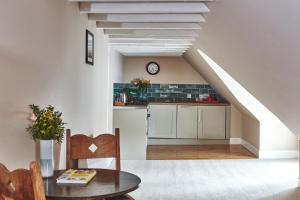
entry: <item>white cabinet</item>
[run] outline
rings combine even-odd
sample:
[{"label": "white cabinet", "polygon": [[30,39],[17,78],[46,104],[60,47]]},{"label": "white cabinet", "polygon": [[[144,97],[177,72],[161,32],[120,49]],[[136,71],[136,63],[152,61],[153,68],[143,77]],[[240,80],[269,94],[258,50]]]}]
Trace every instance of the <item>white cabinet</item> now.
[{"label": "white cabinet", "polygon": [[146,120],[147,112],[147,108],[137,108],[127,109],[113,109],[113,128],[120,128],[120,154],[122,160],[146,160],[147,140],[147,118]]},{"label": "white cabinet", "polygon": [[148,120],[148,138],[165,138],[192,139],[226,139],[226,128],[228,128],[226,125],[226,106],[214,105],[210,106],[182,105],[149,105],[149,112],[150,116]]},{"label": "white cabinet", "polygon": [[197,125],[198,111],[197,106],[192,106],[178,105],[177,116],[177,138],[188,138],[197,139],[198,135],[197,133],[197,129],[198,123]]},{"label": "white cabinet", "polygon": [[224,106],[198,106],[198,138],[203,139],[225,139],[226,135],[225,133],[226,131],[226,107]]},{"label": "white cabinet", "polygon": [[148,120],[148,127],[149,125],[148,132],[148,137],[153,138],[176,138],[176,116],[177,106],[175,105],[150,105],[149,108],[149,112],[150,116]]}]

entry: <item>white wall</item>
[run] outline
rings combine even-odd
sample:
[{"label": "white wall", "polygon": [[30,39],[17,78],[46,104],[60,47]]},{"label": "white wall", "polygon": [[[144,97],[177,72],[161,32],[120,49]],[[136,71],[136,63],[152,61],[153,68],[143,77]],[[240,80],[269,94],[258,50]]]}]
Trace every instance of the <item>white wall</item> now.
[{"label": "white wall", "polygon": [[231,104],[231,113],[230,111],[231,116],[230,123],[230,137],[233,138],[241,138],[243,133],[243,125],[242,121],[243,115],[235,106],[236,105]]},{"label": "white wall", "polygon": [[110,51],[109,63],[110,77],[110,83],[108,89],[109,93],[108,97],[109,97],[108,101],[109,109],[108,119],[110,120],[108,128],[108,130],[113,131],[113,123],[112,125],[113,117],[113,83],[120,83],[124,80],[122,79],[123,73],[123,56],[117,51],[111,48]]},{"label": "white wall", "polygon": [[[187,84],[208,84],[203,78],[190,64],[186,62],[184,58],[180,57],[124,57],[123,80],[125,82],[129,82],[133,79],[138,77],[147,79],[151,81],[151,83]],[[159,74],[155,75],[151,75],[146,72],[146,65],[151,61],[157,62],[160,66],[160,70]]]},{"label": "white wall", "polygon": [[[294,40],[295,33],[300,33],[300,26],[296,26],[299,15],[299,1],[289,0],[288,2],[265,0],[267,1],[249,0],[242,1],[236,0],[220,1],[210,4],[211,13],[206,16],[208,22],[203,25],[200,36],[194,44],[193,47],[184,57],[190,62],[195,64],[196,68],[202,73],[207,80],[211,80],[215,75],[198,57],[197,49],[201,49],[217,63],[256,98],[270,110],[296,134],[298,133],[297,129],[299,118],[298,102],[299,96],[297,92],[299,89],[298,77],[300,72],[295,52],[300,52],[300,46]],[[286,127],[280,125],[280,128],[272,122],[268,122],[271,118],[263,120],[267,123],[260,123],[260,139],[260,149],[265,150],[297,150],[296,139]],[[236,105],[240,110],[245,111],[244,106],[237,102],[235,98],[228,90],[218,90],[229,100]],[[218,89],[224,88],[223,83],[216,79],[214,87]],[[281,8],[285,6],[284,13]]]},{"label": "white wall", "polygon": [[[199,50],[199,55],[205,60],[218,76],[238,101],[242,105],[250,112],[254,115],[257,120],[259,120],[259,127],[258,131],[259,135],[259,144],[258,149],[261,150],[297,150],[297,143],[296,139],[284,124],[272,113],[266,108],[258,101],[234,79],[216,63],[203,52]],[[245,135],[250,132],[245,131]],[[253,125],[249,125],[250,128]],[[196,65],[199,67],[204,67],[200,66]]]},{"label": "white wall", "polygon": [[[211,12],[206,15],[207,23],[203,24],[200,36],[194,44],[194,52],[199,47],[208,55],[220,65],[234,78],[254,96],[271,111],[295,134],[300,135],[300,108],[299,103],[300,95],[299,91],[300,87],[300,73],[299,62],[300,46],[298,40],[300,33],[300,25],[299,21],[300,15],[299,9],[300,5],[300,1],[296,0],[288,0],[284,1],[276,0],[225,0],[213,2],[209,5]],[[190,56],[189,59],[197,59],[189,51]]]},{"label": "white wall", "polygon": [[[94,132],[108,132],[110,127],[109,111],[109,96],[111,92],[107,89],[110,84],[109,63],[109,53],[105,36],[101,30],[96,30],[95,24],[87,21],[87,15],[80,15],[77,3],[71,3],[66,0],[55,1],[51,0],[29,0],[23,1],[5,0],[0,8],[0,25],[1,29],[0,46],[0,139],[0,161],[10,168],[24,167],[28,168],[29,162],[35,159],[35,144],[25,130],[28,124],[27,118],[29,110],[28,105],[32,103],[43,106],[50,104],[63,113],[64,121],[69,123],[65,126],[75,132],[90,134]],[[85,65],[85,31],[86,27],[95,34],[95,66]],[[61,168],[65,165],[64,156],[64,150],[65,144],[62,144],[62,156]]]},{"label": "white wall", "polygon": [[243,130],[242,139],[247,142],[253,146],[258,150],[260,150],[260,122],[255,118],[251,116],[247,115],[243,115],[242,120],[242,124]]},{"label": "white wall", "polygon": [[198,52],[193,51],[189,51],[188,53],[184,55],[184,57],[197,72],[201,74],[214,89],[220,94],[226,98],[231,104],[231,117],[230,121],[231,125],[230,130],[230,137],[233,138],[242,138],[243,130],[243,123],[242,118],[245,114],[251,116],[251,113],[250,113],[241,105],[230,91],[223,83],[222,81],[217,75],[201,57]]}]

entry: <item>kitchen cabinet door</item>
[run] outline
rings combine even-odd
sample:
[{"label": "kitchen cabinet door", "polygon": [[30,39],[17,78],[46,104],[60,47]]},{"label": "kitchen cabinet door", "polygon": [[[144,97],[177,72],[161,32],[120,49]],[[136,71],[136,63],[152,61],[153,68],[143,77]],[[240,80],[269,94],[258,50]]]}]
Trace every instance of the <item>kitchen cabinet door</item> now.
[{"label": "kitchen cabinet door", "polygon": [[197,106],[192,106],[178,105],[177,116],[177,138],[188,138],[197,139],[198,136],[197,131]]},{"label": "kitchen cabinet door", "polygon": [[225,136],[226,128],[226,111],[225,106],[198,106],[198,137],[202,139],[225,139],[226,135]]},{"label": "kitchen cabinet door", "polygon": [[148,120],[148,127],[149,125],[148,132],[148,137],[153,138],[176,138],[176,109],[177,111],[176,105],[150,105],[149,108],[149,112],[150,116]]},{"label": "kitchen cabinet door", "polygon": [[113,125],[114,129],[119,127],[120,131],[120,155],[122,160],[146,160],[147,140],[147,118],[146,120],[147,112],[147,108],[143,109],[113,109]]}]

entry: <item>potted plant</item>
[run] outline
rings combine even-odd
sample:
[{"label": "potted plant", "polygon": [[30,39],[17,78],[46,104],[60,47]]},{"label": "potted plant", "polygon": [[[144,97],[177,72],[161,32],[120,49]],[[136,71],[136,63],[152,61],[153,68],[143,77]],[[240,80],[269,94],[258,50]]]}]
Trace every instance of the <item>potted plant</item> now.
[{"label": "potted plant", "polygon": [[38,106],[33,104],[29,106],[32,111],[30,118],[29,118],[31,123],[29,125],[26,129],[35,141],[39,141],[40,147],[40,160],[42,175],[44,177],[49,177],[53,176],[54,168],[54,141],[61,143],[63,139],[64,135],[65,128],[64,127],[65,123],[61,119],[62,113],[54,110],[54,107],[50,105],[42,109]]},{"label": "potted plant", "polygon": [[150,80],[147,80],[139,78],[134,78],[136,79],[131,80],[131,83],[135,86],[139,88],[140,92],[140,100],[144,100],[146,97],[144,96],[146,92],[146,90],[150,85]]}]

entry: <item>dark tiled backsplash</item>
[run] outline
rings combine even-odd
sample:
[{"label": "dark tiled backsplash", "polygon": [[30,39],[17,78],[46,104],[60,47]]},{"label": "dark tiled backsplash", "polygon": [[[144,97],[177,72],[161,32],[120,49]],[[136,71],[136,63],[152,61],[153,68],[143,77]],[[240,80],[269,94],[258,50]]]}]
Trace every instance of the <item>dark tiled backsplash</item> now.
[{"label": "dark tiled backsplash", "polygon": [[[189,101],[195,101],[199,96],[199,94],[209,94],[213,98],[221,103],[228,102],[224,98],[215,91],[210,85],[204,84],[151,84],[150,87],[145,90],[145,95],[148,101],[161,101],[167,99],[174,101],[182,102]],[[130,97],[133,98],[138,98],[140,95],[140,91],[137,87],[130,83],[114,83],[114,98],[118,97],[120,93],[128,91],[128,89],[136,91],[136,94],[131,94]],[[188,94],[191,94],[191,98],[187,98]]]}]

